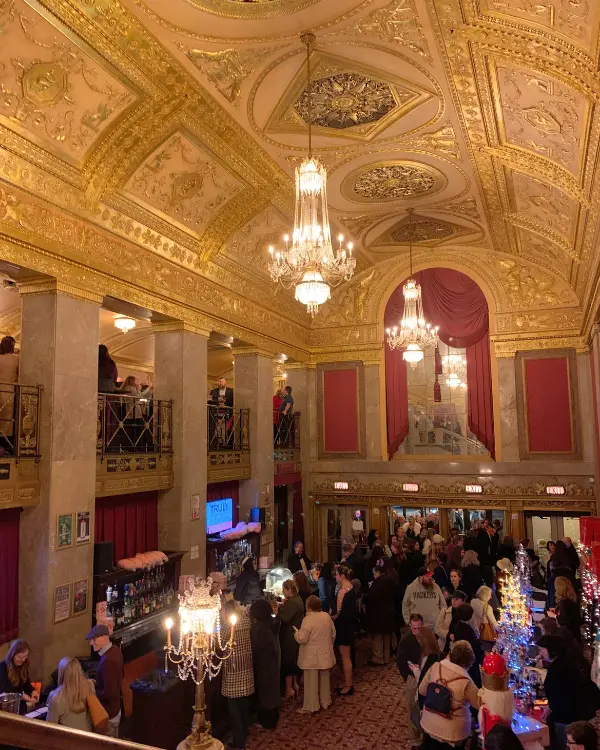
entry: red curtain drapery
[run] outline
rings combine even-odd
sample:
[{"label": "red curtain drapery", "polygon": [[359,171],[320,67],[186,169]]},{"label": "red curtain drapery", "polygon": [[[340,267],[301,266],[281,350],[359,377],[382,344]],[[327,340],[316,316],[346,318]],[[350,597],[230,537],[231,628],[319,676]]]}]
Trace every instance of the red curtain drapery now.
[{"label": "red curtain drapery", "polygon": [[19,559],[19,530],[20,508],[12,508],[10,509],[0,510],[0,645],[10,641],[18,636],[18,581]]},{"label": "red curtain drapery", "polygon": [[387,426],[388,450],[388,456],[391,460],[407,435],[409,427],[408,414],[408,391],[406,363],[402,357],[402,350],[392,350],[386,345],[385,350],[386,384]]},{"label": "red curtain drapery", "polygon": [[[467,372],[468,421],[470,430],[481,441],[494,457],[494,440],[491,371],[489,336],[489,317],[486,299],[478,285],[466,275],[452,269],[432,268],[416,273],[415,278],[421,286],[425,319],[439,326],[439,337],[442,342],[455,348],[466,348]],[[386,386],[388,417],[388,454],[394,455],[408,431],[408,392],[404,395],[389,382],[388,372],[397,379],[396,368],[392,362],[391,370],[387,369],[392,354],[386,346]],[[398,325],[403,313],[404,302],[401,283],[388,300],[385,313],[385,327]],[[406,366],[404,366],[404,382],[406,382]],[[399,425],[396,430],[390,425]]]},{"label": "red curtain drapery", "polygon": [[100,498],[96,498],[95,529],[95,543],[110,541],[114,543],[114,562],[121,559],[131,557],[136,554],[158,549],[158,492],[150,492],[121,496]]}]

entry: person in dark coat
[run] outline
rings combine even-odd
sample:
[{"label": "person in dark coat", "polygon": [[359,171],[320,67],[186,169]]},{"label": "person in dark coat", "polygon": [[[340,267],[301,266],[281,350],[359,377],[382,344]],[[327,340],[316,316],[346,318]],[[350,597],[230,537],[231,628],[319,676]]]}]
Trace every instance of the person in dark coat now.
[{"label": "person in dark coat", "polygon": [[437,561],[428,564],[434,566],[429,569],[433,569],[433,578],[445,595],[449,594],[453,590],[446,567],[447,565],[447,556],[445,552],[438,552]]},{"label": "person in dark coat", "polygon": [[564,537],[563,542],[565,544],[569,561],[569,566],[571,569],[574,578],[576,578],[580,565],[580,559],[575,547],[572,542],[571,537]]},{"label": "person in dark coat", "polygon": [[546,604],[548,609],[553,609],[556,603],[555,588],[556,579],[560,577],[565,577],[569,579],[576,591],[577,582],[572,570],[570,557],[565,544],[563,541],[558,541],[555,546],[555,550],[550,559],[548,567],[549,571],[547,600]]},{"label": "person in dark coat", "polygon": [[250,605],[257,600],[263,598],[263,592],[260,583],[260,578],[258,573],[254,567],[254,562],[252,558],[246,558],[242,566],[242,571],[237,580],[234,595],[234,599],[244,606]]},{"label": "person in dark coat", "polygon": [[292,574],[302,570],[306,575],[311,570],[311,562],[310,560],[304,551],[304,545],[302,541],[296,541],[294,545],[294,549],[288,558],[288,568]]},{"label": "person in dark coat", "polygon": [[467,595],[469,601],[475,596],[478,590],[484,583],[484,582],[477,554],[474,550],[468,550],[465,554],[461,562],[462,578],[461,588]]},{"label": "person in dark coat", "polygon": [[254,671],[256,704],[258,720],[265,729],[275,729],[279,719],[279,710],[281,703],[280,678],[281,656],[279,637],[280,619],[272,617],[273,613],[271,606],[265,599],[258,599],[252,603],[250,609],[251,623],[251,642]]},{"label": "person in dark coat", "polygon": [[572,582],[566,577],[562,576],[558,576],[555,580],[556,609],[548,611],[550,615],[555,615],[559,625],[568,629],[572,634],[575,640],[580,644],[582,636],[581,631],[582,623],[581,608],[576,595]]},{"label": "person in dark coat", "polygon": [[509,536],[505,536],[498,548],[497,556],[497,560],[500,560],[506,558],[510,560],[513,565],[514,565],[516,558],[516,550],[513,538]]},{"label": "person in dark coat", "polygon": [[353,571],[354,577],[360,580],[363,589],[366,585],[366,565],[367,561],[362,552],[357,545],[350,545],[351,552],[347,557],[344,563],[346,565]]},{"label": "person in dark coat", "polygon": [[407,576],[408,581],[411,582],[417,577],[417,571],[424,565],[424,556],[417,547],[417,543],[414,539],[408,538],[406,544]]},{"label": "person in dark coat", "polygon": [[318,595],[322,605],[322,611],[332,614],[335,612],[335,592],[336,584],[333,572],[333,565],[329,562],[325,562],[321,568],[317,582],[318,590]]},{"label": "person in dark coat", "polygon": [[593,719],[600,705],[600,691],[589,675],[589,668],[584,675],[571,658],[566,641],[558,635],[548,635],[541,638],[538,642],[540,653],[544,661],[549,663],[544,684],[544,689],[550,711],[549,723],[551,734],[551,750],[562,750],[567,747],[566,740],[566,731],[569,724],[576,721],[588,721]]},{"label": "person in dark coat", "polygon": [[384,561],[380,560],[373,571],[374,579],[366,594],[366,607],[365,628],[371,639],[372,651],[372,659],[368,661],[368,666],[382,666],[390,663],[391,635],[395,630],[396,621],[395,600],[395,586],[392,577],[393,570],[384,574]]},{"label": "person in dark coat", "polygon": [[296,697],[299,691],[298,678],[301,674],[301,669],[297,666],[299,645],[294,636],[295,629],[300,629],[305,612],[305,606],[294,580],[286,580],[282,587],[284,602],[278,606],[277,613],[281,626],[279,631],[281,651],[281,663],[282,675],[285,679],[285,698]]},{"label": "person in dark coat", "polygon": [[475,658],[475,662],[468,671],[469,675],[477,687],[481,688],[482,684],[480,670],[484,657],[484,653],[479,638],[475,633],[470,623],[474,613],[473,608],[468,604],[463,604],[456,608],[456,612],[455,617],[451,623],[447,641],[448,646],[450,642],[467,641],[471,645]]},{"label": "person in dark coat", "polygon": [[[420,665],[422,649],[419,639],[420,632],[423,626],[423,617],[418,614],[412,614],[408,624],[410,629],[402,638],[399,643],[396,656],[396,663],[404,682],[405,705],[409,716],[417,699],[417,681],[410,665]],[[418,744],[420,733],[413,722],[409,722],[409,727],[412,736],[413,746]]]}]

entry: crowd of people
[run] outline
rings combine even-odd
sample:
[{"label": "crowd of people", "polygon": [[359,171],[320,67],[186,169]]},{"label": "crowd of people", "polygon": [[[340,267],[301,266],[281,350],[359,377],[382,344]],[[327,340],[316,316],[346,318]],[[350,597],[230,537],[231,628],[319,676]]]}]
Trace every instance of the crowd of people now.
[{"label": "crowd of people", "polygon": [[[273,606],[265,600],[250,560],[245,576],[256,578],[251,601],[242,596],[249,609],[248,665],[254,659],[254,688],[259,720],[265,726],[274,726],[282,702],[297,697],[303,684],[302,714],[328,709],[332,701],[328,671],[337,662],[342,680],[336,692],[339,699],[355,693],[356,638],[367,635],[372,652],[366,666],[377,669],[396,661],[404,686],[404,699],[414,746],[430,750],[463,747],[477,727],[477,712],[481,704],[481,668],[486,654],[495,648],[502,608],[501,571],[496,567],[499,560],[515,561],[519,543],[530,559],[532,586],[547,593],[546,615],[535,629],[537,644],[532,645],[537,665],[546,668],[545,689],[552,750],[571,750],[580,743],[587,749],[594,730],[588,723],[600,707],[600,692],[590,677],[590,664],[581,647],[580,559],[569,537],[549,544],[538,555],[526,538],[518,542],[503,533],[501,524],[475,520],[466,534],[453,527],[446,540],[439,534],[434,521],[413,516],[396,520],[393,534],[383,541],[376,530],[369,531],[364,549],[352,539],[344,540],[339,561],[314,566],[307,557],[302,542],[297,542],[287,564],[294,577],[283,585],[283,603]],[[452,708],[450,719],[428,708],[429,685],[447,684],[451,694]],[[522,748],[518,738],[500,727],[489,735],[485,746],[495,750]],[[273,682],[265,683],[265,655],[269,654]],[[234,746],[244,747],[240,728]]]}]

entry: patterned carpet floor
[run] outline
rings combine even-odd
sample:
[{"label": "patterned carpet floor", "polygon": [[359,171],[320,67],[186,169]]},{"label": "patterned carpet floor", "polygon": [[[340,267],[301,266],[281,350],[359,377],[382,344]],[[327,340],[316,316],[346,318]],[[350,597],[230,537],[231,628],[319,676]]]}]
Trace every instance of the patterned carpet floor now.
[{"label": "patterned carpet floor", "polygon": [[[370,655],[370,648],[366,642],[360,642],[357,653],[357,667],[354,673],[355,695],[347,697],[333,696],[333,705],[326,711],[321,711],[314,715],[297,714],[296,709],[302,706],[302,691],[298,701],[289,700],[284,702],[279,723],[275,730],[265,730],[255,724],[251,728],[247,740],[247,749],[252,750],[338,750],[409,750],[411,746],[407,713],[404,706],[403,682],[394,661],[388,667],[370,668],[365,664]],[[332,672],[332,690],[342,683],[341,669],[335,666]]]}]

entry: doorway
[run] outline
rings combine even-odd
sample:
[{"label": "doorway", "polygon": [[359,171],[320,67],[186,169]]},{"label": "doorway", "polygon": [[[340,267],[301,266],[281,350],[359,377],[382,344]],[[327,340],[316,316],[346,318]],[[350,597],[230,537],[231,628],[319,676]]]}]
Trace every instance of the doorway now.
[{"label": "doorway", "polygon": [[289,526],[288,503],[288,489],[287,485],[282,485],[274,487],[275,536],[274,540],[275,556],[275,562],[283,562],[288,546]]},{"label": "doorway", "polygon": [[462,535],[470,530],[475,522],[486,520],[491,524],[496,520],[500,521],[502,529],[505,530],[505,512],[496,510],[484,509],[470,509],[454,508],[447,511],[448,515],[448,529],[457,528]]},{"label": "doorway", "polygon": [[589,513],[582,513],[575,515],[568,515],[558,511],[540,515],[530,512],[525,513],[526,535],[530,540],[533,548],[537,554],[546,550],[546,543],[550,540],[556,541],[565,537],[570,537],[576,548],[580,541],[580,517]]},{"label": "doorway", "polygon": [[321,516],[321,527],[325,532],[321,541],[322,548],[322,559],[332,562],[340,561],[342,545],[347,541],[354,541],[364,554],[366,550],[366,543],[370,520],[367,506],[359,505],[345,505],[343,506],[322,506],[320,510]]}]

